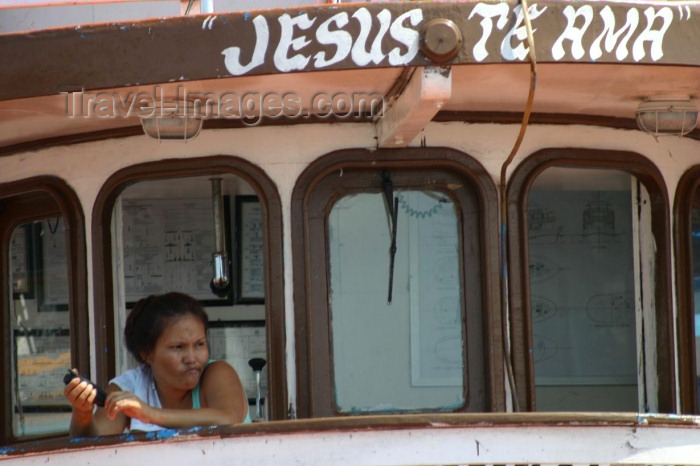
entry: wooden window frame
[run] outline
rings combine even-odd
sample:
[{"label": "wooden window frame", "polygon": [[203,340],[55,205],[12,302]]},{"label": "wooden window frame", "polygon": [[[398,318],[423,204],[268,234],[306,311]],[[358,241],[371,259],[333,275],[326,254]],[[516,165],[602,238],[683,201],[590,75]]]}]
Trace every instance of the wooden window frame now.
[{"label": "wooden window frame", "polygon": [[678,351],[680,387],[680,412],[690,414],[698,414],[700,405],[697,394],[697,379],[695,345],[694,297],[694,290],[691,284],[693,280],[693,261],[692,257],[693,249],[691,234],[692,223],[691,218],[691,212],[694,207],[700,207],[700,164],[688,169],[681,177],[676,189],[674,207],[676,286],[678,307]]},{"label": "wooden window frame", "polygon": [[[502,325],[498,265],[497,191],[490,176],[476,160],[461,152],[447,148],[405,148],[407,149],[343,150],[327,154],[311,164],[298,178],[292,196],[292,244],[294,275],[295,330],[297,365],[297,416],[303,418],[340,415],[334,407],[332,383],[332,362],[327,292],[329,267],[327,256],[326,218],[335,199],[324,197],[331,191],[324,191],[324,181],[332,177],[347,176],[356,171],[380,173],[385,167],[394,173],[439,170],[470,186],[474,194],[479,225],[466,227],[477,235],[479,268],[463,270],[461,288],[478,282],[478,293],[463,293],[467,315],[476,307],[481,312],[483,339],[484,398],[487,411],[505,411]],[[431,187],[430,177],[418,175],[410,187],[429,189],[443,188],[442,184]],[[376,191],[378,180],[366,180],[364,184],[352,187],[363,192]],[[463,251],[460,262],[470,255]],[[462,221],[460,232],[466,229]],[[468,339],[468,324],[464,331]],[[333,197],[341,194],[336,190]]]},{"label": "wooden window frame", "polygon": [[525,158],[517,167],[510,178],[507,189],[508,237],[508,261],[511,272],[509,279],[509,296],[512,360],[518,406],[523,411],[536,411],[534,368],[532,357],[532,326],[530,303],[528,261],[527,212],[528,193],[533,182],[541,172],[551,167],[592,168],[616,169],[633,175],[644,185],[649,194],[652,214],[651,227],[656,246],[654,278],[655,284],[655,314],[658,390],[658,412],[675,412],[676,406],[673,325],[671,291],[671,265],[669,207],[667,190],[662,174],[650,160],[637,153],[625,151],[572,148],[546,148],[538,151]]},{"label": "wooden window frame", "polygon": [[[0,260],[2,264],[2,283],[9,283],[10,272],[7,255],[11,233],[19,225],[43,218],[59,216],[63,216],[68,242],[69,311],[71,358],[71,364],[88,372],[90,365],[89,319],[87,284],[87,267],[84,217],[79,199],[74,190],[61,179],[51,176],[40,176],[27,179],[0,184],[0,203],[3,215],[0,219],[0,236],[2,243],[0,250]],[[11,443],[20,444],[24,441],[34,441],[36,437],[15,437],[12,431],[12,396],[9,384],[3,384],[1,413],[3,422],[0,426],[0,438],[7,444]],[[0,292],[2,329],[11,328],[9,317],[9,307],[12,297],[7,286],[2,286]],[[12,342],[8,340],[9,334],[4,331],[0,348],[0,360],[5,369],[4,374],[9,374]],[[44,438],[58,437],[54,434],[40,437]],[[62,380],[57,380],[56,384],[61,384]]]},{"label": "wooden window frame", "polygon": [[263,213],[265,272],[266,337],[268,344],[268,407],[270,420],[288,419],[286,372],[283,242],[282,214],[281,201],[275,184],[262,169],[239,157],[222,155],[204,157],[156,161],[129,166],[115,173],[105,182],[96,199],[92,217],[93,265],[95,280],[95,309],[102,311],[95,313],[95,331],[98,344],[96,382],[104,387],[115,374],[115,324],[112,255],[112,213],[117,198],[126,187],[134,183],[151,180],[222,174],[234,174],[250,184],[260,200]]}]

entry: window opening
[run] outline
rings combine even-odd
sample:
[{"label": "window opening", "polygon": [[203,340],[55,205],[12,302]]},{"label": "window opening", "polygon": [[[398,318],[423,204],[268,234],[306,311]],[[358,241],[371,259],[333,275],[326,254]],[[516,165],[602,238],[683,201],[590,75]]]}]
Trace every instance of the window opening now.
[{"label": "window opening", "polygon": [[[259,419],[267,419],[268,365],[250,364],[251,359],[267,361],[267,353],[262,213],[260,203],[251,186],[241,178],[230,174],[139,181],[125,188],[116,200],[113,213],[114,262],[118,268],[114,276],[115,302],[115,340],[117,344],[116,374],[136,366],[123,343],[122,334],[129,310],[140,299],[149,295],[177,291],[188,294],[203,302],[210,321],[208,340],[211,358],[227,360],[239,375],[248,398],[251,417],[256,420],[259,404]],[[216,287],[212,282],[213,277],[225,268],[230,278],[228,286]],[[223,223],[217,220],[214,209],[223,211]],[[258,382],[261,394],[258,402]]]},{"label": "window opening", "polygon": [[[425,190],[400,190],[395,193],[385,177],[383,193],[361,193],[344,196],[334,204],[329,216],[330,290],[335,393],[338,410],[343,413],[418,410],[451,411],[465,405],[464,384],[464,338],[462,322],[460,255],[458,217],[452,200],[444,193]],[[388,268],[389,301],[385,300]],[[393,212],[388,217],[386,205],[391,205]]]},{"label": "window opening", "polygon": [[10,269],[12,288],[12,301],[10,321],[12,405],[12,434],[17,438],[67,432],[71,409],[63,394],[62,375],[72,366],[70,333],[67,241],[62,216],[19,225],[13,230],[10,243]]},{"label": "window opening", "polygon": [[[294,263],[298,410],[300,417],[317,417],[343,414],[437,412],[480,412],[505,409],[499,297],[496,268],[498,263],[497,236],[497,193],[490,176],[473,158],[449,149],[405,149],[401,151],[340,151],[321,158],[300,175],[292,197],[292,240]],[[393,276],[388,271],[394,254]],[[391,282],[391,304],[387,299]],[[391,247],[394,232],[396,251]]]},{"label": "window opening", "polygon": [[697,400],[700,400],[700,377],[697,375],[700,374],[700,207],[694,206],[691,211],[691,232],[692,254],[692,269],[694,324],[694,337],[695,365],[695,380]]},{"label": "window opening", "polygon": [[[630,174],[611,170],[548,168],[535,180],[529,193],[527,214],[529,250],[530,305],[532,326],[532,341],[537,409],[541,411],[579,410],[590,411],[635,411],[639,409],[637,356],[642,338],[637,336],[642,331],[641,290],[638,280],[640,263],[635,260],[635,249],[643,248],[635,237],[635,233],[645,228],[638,225],[636,192],[637,182]],[[645,364],[640,362],[642,373]]]}]

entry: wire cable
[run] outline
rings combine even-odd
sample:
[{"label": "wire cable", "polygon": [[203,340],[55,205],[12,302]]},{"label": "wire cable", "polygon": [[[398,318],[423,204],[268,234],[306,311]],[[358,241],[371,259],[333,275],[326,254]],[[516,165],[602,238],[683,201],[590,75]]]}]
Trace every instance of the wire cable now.
[{"label": "wire cable", "polygon": [[524,137],[528,124],[533,104],[536,86],[537,70],[535,47],[532,26],[529,14],[527,0],[520,1],[527,34],[528,52],[530,67],[530,88],[519,134],[508,157],[501,167],[500,179],[501,231],[501,262],[502,284],[501,292],[502,304],[504,310],[502,324],[505,358],[505,363],[508,381],[511,392],[514,412],[520,411],[519,401],[513,371],[513,362],[511,358],[510,329],[509,323],[510,317],[509,295],[508,291],[509,285],[509,273],[507,263],[507,231],[508,220],[506,198],[506,179],[507,169],[517,153]]}]

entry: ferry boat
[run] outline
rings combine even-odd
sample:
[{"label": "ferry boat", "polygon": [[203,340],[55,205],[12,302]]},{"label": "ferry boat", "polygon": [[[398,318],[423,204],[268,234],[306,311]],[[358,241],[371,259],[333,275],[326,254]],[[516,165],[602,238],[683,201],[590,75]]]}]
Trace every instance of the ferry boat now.
[{"label": "ferry boat", "polygon": [[[180,464],[361,464],[365,465],[522,464],[700,464],[699,370],[700,210],[700,3],[696,1],[462,1],[416,2],[60,1],[0,2],[0,210],[2,413],[0,461],[10,464],[103,465],[152,462]],[[69,439],[70,407],[62,396],[64,371],[73,366],[101,386],[133,364],[120,337],[126,315],[137,299],[175,289],[202,300],[210,317],[209,341],[211,356],[229,361],[243,379],[254,420],[252,424]]]}]

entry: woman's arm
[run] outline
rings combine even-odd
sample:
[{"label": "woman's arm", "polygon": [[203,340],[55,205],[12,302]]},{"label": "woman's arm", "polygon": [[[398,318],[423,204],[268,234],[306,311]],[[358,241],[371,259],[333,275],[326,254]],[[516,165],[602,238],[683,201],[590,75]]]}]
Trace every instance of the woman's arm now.
[{"label": "woman's arm", "polygon": [[108,397],[105,407],[108,414],[115,415],[119,413],[146,423],[156,424],[168,428],[182,428],[200,426],[223,425],[230,425],[242,422],[247,413],[247,399],[244,393],[239,377],[231,366],[221,360],[210,364],[203,373],[200,381],[201,409],[175,409],[155,408],[147,405],[128,392],[122,392]]},{"label": "woman's arm", "polygon": [[[82,381],[78,378],[74,378],[65,387],[64,394],[72,406],[72,413],[69,432],[72,437],[82,436],[83,437],[89,436],[108,435],[122,433],[128,424],[128,418],[124,415],[116,416],[113,420],[107,417],[104,409],[99,407],[95,411],[94,404],[97,393],[96,389],[91,385],[84,381]],[[121,391],[119,387],[111,383],[106,390],[108,395],[114,392]]]},{"label": "woman's arm", "polygon": [[224,361],[216,361],[209,365],[203,375],[200,385],[202,404],[202,409],[211,409],[216,410],[229,419],[229,424],[242,423],[248,413],[248,400],[239,377],[235,370],[229,364]]}]

